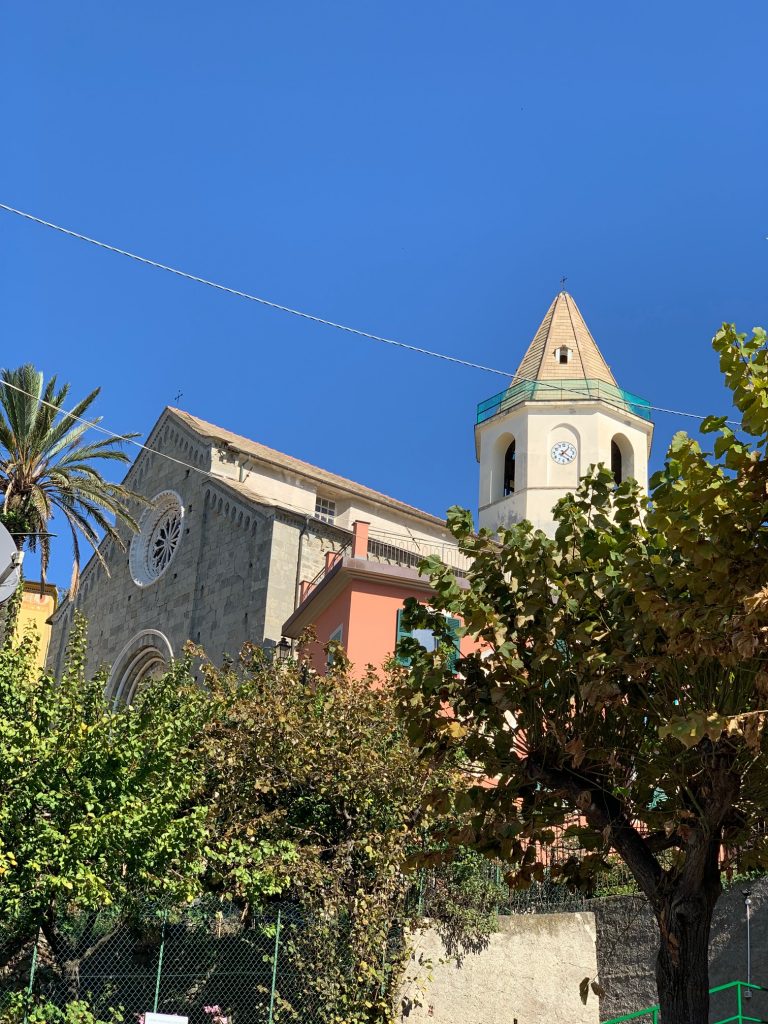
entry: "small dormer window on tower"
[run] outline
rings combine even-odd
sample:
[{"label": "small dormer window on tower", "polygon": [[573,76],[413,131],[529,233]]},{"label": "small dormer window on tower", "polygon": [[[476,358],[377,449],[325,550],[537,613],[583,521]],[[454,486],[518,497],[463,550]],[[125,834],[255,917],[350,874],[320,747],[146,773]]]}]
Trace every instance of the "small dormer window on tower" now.
[{"label": "small dormer window on tower", "polygon": [[572,349],[564,345],[555,350],[555,358],[560,365],[567,365],[571,362],[573,353]]}]

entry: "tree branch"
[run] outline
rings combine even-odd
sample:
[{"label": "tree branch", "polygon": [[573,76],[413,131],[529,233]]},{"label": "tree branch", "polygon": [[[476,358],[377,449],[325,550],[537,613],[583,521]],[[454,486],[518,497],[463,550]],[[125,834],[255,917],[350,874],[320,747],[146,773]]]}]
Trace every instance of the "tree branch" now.
[{"label": "tree branch", "polygon": [[669,835],[663,831],[659,831],[650,834],[644,838],[649,849],[654,855],[672,848],[684,849],[684,844],[680,836],[674,833]]},{"label": "tree branch", "polygon": [[656,904],[658,886],[663,874],[663,870],[646,840],[631,823],[618,799],[606,791],[585,773],[575,773],[565,768],[550,768],[529,755],[525,763],[527,773],[532,780],[544,782],[551,787],[567,794],[572,801],[575,809],[581,812],[592,826],[607,835],[608,841],[629,867],[643,892],[652,903]]}]

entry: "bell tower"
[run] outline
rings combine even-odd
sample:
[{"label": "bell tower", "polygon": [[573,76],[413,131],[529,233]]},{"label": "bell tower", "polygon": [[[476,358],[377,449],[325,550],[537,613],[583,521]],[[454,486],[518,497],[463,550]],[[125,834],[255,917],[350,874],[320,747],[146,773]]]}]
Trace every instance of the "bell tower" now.
[{"label": "bell tower", "polygon": [[476,454],[480,465],[479,526],[494,530],[526,519],[549,534],[553,533],[552,507],[566,492],[573,491],[590,465],[602,462],[611,469],[617,482],[633,476],[643,488],[647,488],[647,466],[653,430],[647,401],[620,389],[571,295],[563,290],[555,297],[530,344],[508,389],[478,404],[475,432]]}]

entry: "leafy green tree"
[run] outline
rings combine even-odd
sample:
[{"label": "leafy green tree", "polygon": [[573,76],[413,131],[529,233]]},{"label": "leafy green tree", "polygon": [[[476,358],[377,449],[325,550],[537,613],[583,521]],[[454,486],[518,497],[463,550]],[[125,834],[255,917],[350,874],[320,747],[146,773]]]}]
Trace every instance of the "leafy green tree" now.
[{"label": "leafy green tree", "polygon": [[[267,661],[260,650],[246,648],[239,661],[215,668],[192,646],[164,677],[151,680],[127,707],[115,708],[104,698],[104,675],[88,680],[84,674],[85,626],[81,620],[73,628],[65,673],[59,682],[35,670],[32,637],[0,646],[0,967],[15,963],[39,931],[44,941],[46,969],[54,970],[57,995],[78,1008],[84,996],[79,979],[127,922],[150,946],[156,942],[158,910],[177,911],[195,901],[195,913],[212,916],[227,902],[256,927],[275,919],[267,912],[277,900],[285,911],[280,997],[282,1019],[289,1020],[293,998],[298,1020],[309,996],[330,1021],[367,1022],[388,1020],[407,948],[406,933],[423,919],[424,902],[405,866],[409,853],[430,851],[430,818],[424,807],[426,794],[463,778],[449,762],[437,768],[421,762],[403,733],[391,684],[373,689],[374,680],[352,681],[342,657],[328,679],[315,679],[299,665]],[[430,890],[429,912],[441,916],[451,949],[474,948],[493,927],[496,890],[460,856]]]},{"label": "leafy green tree", "polygon": [[144,502],[143,498],[122,485],[106,481],[95,465],[103,461],[125,463],[130,460],[120,445],[138,435],[130,434],[87,441],[84,436],[89,428],[98,424],[101,418],[95,417],[81,423],[101,390],[97,388],[65,413],[57,412],[67,400],[70,387],[67,383],[59,387],[55,375],[44,384],[44,375],[28,364],[13,370],[4,369],[0,374],[0,519],[13,535],[20,550],[26,544],[31,551],[40,550],[41,576],[45,580],[50,557],[49,523],[55,514],[59,513],[70,527],[74,554],[72,588],[76,590],[80,565],[80,534],[90,544],[102,565],[106,566],[98,549],[99,530],[122,547],[126,546],[117,526],[121,523],[136,531],[137,525],[129,509],[129,502]]},{"label": "leafy green tree", "polygon": [[297,663],[270,664],[259,649],[245,649],[239,666],[220,671],[210,666],[204,671],[210,688],[234,694],[228,713],[209,722],[207,753],[215,802],[219,851],[216,867],[222,890],[249,907],[257,908],[278,892],[283,906],[293,905],[304,924],[290,933],[291,964],[313,983],[331,1022],[389,1021],[407,950],[407,933],[422,922],[427,909],[452,952],[476,948],[494,927],[498,889],[464,857],[443,869],[430,889],[427,907],[413,872],[407,871],[409,856],[433,852],[434,815],[429,809],[429,793],[466,787],[465,776],[453,757],[434,765],[420,758],[409,742],[401,725],[391,678],[352,679],[342,653],[336,652],[332,672],[319,679]]},{"label": "leafy green tree", "polygon": [[[218,705],[193,682],[188,663],[182,662],[138,695],[130,707],[114,710],[104,697],[104,677],[86,680],[84,673],[85,630],[82,622],[74,626],[66,671],[59,682],[35,670],[33,642],[29,636],[17,645],[7,642],[0,649],[0,919],[5,940],[0,946],[5,963],[40,930],[73,999],[77,999],[78,967],[102,945],[103,935],[96,927],[99,912],[112,907],[122,918],[151,901],[177,905],[199,894],[210,832],[208,810],[204,800],[205,767],[199,751],[204,725]],[[67,924],[77,912],[83,926],[75,931]]]},{"label": "leafy green tree", "polygon": [[[523,522],[492,538],[486,530],[474,535],[469,513],[453,508],[449,526],[471,562],[466,590],[436,558],[425,563],[436,592],[433,611],[411,607],[412,622],[445,632],[444,610],[463,618],[468,632],[486,643],[485,652],[461,659],[458,676],[451,673],[445,646],[430,654],[409,638],[400,647],[413,664],[403,695],[411,736],[419,747],[433,754],[459,749],[495,786],[476,786],[459,796],[459,808],[470,802],[474,816],[460,841],[510,862],[509,882],[523,886],[545,875],[547,846],[559,831],[577,836],[586,851],[558,869],[570,883],[589,888],[611,850],[624,860],[653,909],[660,929],[656,976],[664,1024],[704,1024],[708,1019],[708,941],[723,870],[768,868],[768,839],[763,829],[768,805],[768,585],[768,351],[764,330],[747,337],[725,324],[713,342],[742,424],[736,433],[724,418],[708,417],[700,429],[715,442],[711,452],[683,432],[673,438],[663,470],[652,479],[648,498],[629,480],[616,487],[605,467],[591,467],[578,492],[558,502],[554,540]],[[449,790],[444,802],[457,804]]]}]

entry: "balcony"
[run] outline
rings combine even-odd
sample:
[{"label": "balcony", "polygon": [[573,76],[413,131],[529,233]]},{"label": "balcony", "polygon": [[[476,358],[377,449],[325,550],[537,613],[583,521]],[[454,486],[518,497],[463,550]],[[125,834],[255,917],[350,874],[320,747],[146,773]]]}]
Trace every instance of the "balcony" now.
[{"label": "balcony", "polygon": [[371,562],[411,569],[417,572],[421,560],[431,555],[436,555],[447,565],[452,568],[457,577],[465,577],[471,561],[458,548],[457,544],[434,542],[387,531],[369,531],[367,523],[355,522],[353,526],[353,538],[339,550],[326,552],[324,565],[312,580],[302,580],[300,584],[299,605],[303,604],[324,580],[343,564],[346,557],[366,559]]},{"label": "balcony", "polygon": [[435,542],[378,530],[370,530],[368,539],[367,558],[372,561],[417,569],[422,559],[431,556],[437,556],[460,577],[465,577],[470,564],[470,559],[461,552],[456,544]]},{"label": "balcony", "polygon": [[646,400],[601,380],[581,378],[552,381],[525,381],[514,384],[506,390],[480,403],[477,407],[477,425],[482,423],[524,402],[537,401],[601,401],[647,420],[651,419],[650,403]]}]

